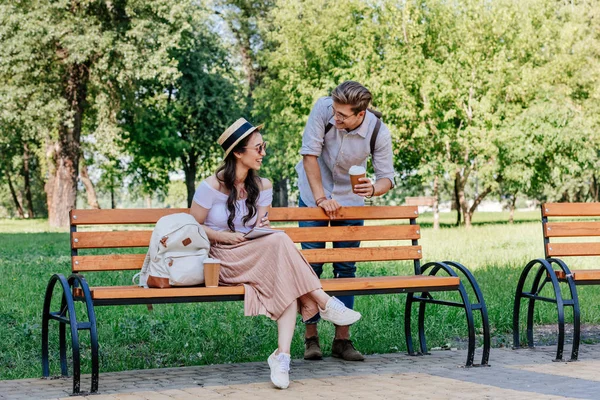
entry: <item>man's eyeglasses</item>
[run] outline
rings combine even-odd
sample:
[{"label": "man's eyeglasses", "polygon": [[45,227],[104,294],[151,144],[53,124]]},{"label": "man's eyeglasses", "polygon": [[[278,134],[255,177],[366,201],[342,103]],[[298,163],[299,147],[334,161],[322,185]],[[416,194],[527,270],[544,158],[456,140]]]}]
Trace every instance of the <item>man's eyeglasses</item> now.
[{"label": "man's eyeglasses", "polygon": [[355,113],[351,115],[345,115],[335,110],[336,109],[332,106],[329,106],[329,107],[334,118],[338,121],[342,122],[351,117],[356,115],[356,113]]},{"label": "man's eyeglasses", "polygon": [[266,141],[262,143],[255,146],[249,147],[247,146],[243,148],[247,149],[245,148],[250,148],[255,150],[260,154],[264,151],[266,154],[266,151],[268,144]]}]

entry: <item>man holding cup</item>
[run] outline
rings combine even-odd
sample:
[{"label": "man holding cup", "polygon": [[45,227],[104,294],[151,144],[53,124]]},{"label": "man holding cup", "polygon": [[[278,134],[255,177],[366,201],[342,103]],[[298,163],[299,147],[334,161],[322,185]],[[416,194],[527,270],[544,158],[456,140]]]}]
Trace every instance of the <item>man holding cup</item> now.
[{"label": "man holding cup", "polygon": [[[368,109],[372,97],[368,89],[355,81],[346,81],[334,89],[330,97],[319,98],[312,109],[305,127],[300,153],[303,157],[296,167],[300,196],[299,207],[321,207],[331,219],[336,217],[339,209],[343,206],[363,206],[365,198],[383,195],[393,187],[395,174],[393,167],[391,134],[388,129],[373,112]],[[336,326],[335,336],[332,348],[332,355],[350,361],[361,361],[365,358],[354,347],[350,337],[349,326]],[[318,315],[306,322],[305,347],[304,359],[314,360],[322,358],[317,329]],[[312,221],[300,222],[300,227],[339,226],[362,226],[365,221],[359,220],[348,221],[332,220],[330,221]],[[355,277],[356,267],[354,262],[333,263],[334,278]],[[376,178],[374,184],[366,175],[366,165],[370,154]],[[361,242],[334,242],[333,248],[344,248],[359,247]],[[302,249],[314,249],[325,248],[325,243],[302,243]],[[354,296],[340,296],[339,299],[349,308],[353,308]],[[310,264],[320,278],[323,270],[323,264]]]}]

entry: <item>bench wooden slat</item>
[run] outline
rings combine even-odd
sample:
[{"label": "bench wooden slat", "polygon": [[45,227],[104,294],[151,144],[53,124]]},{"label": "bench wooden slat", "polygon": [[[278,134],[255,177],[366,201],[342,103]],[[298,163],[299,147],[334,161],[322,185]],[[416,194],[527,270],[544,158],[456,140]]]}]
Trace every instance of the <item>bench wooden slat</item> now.
[{"label": "bench wooden slat", "polygon": [[545,237],[571,237],[600,236],[600,222],[550,222],[544,225],[544,233]]},{"label": "bench wooden slat", "polygon": [[144,261],[145,254],[114,254],[110,255],[72,256],[72,268],[73,272],[109,271],[126,270],[140,270]]},{"label": "bench wooden slat", "polygon": [[421,259],[421,246],[390,246],[386,247],[372,247],[354,248],[336,249],[303,250],[302,253],[309,263],[348,262],[354,261],[358,262],[373,261],[410,260]]},{"label": "bench wooden slat", "polygon": [[334,227],[296,228],[284,228],[285,231],[295,243],[307,242],[318,242],[357,241],[394,240],[411,240],[420,238],[420,227],[417,225],[392,225],[388,226],[364,226],[360,227],[356,226]]},{"label": "bench wooden slat", "polygon": [[542,207],[542,215],[548,217],[573,216],[600,216],[600,203],[545,203]]},{"label": "bench wooden slat", "polygon": [[108,209],[104,210],[90,209],[78,209],[70,211],[70,221],[71,225],[82,225],[131,224],[154,224],[163,216],[178,213],[189,213],[189,208],[176,208],[166,209],[162,208],[160,209]]},{"label": "bench wooden slat", "polygon": [[[295,243],[325,241],[329,242],[340,241],[361,241],[384,240],[411,240],[420,238],[420,227],[416,225],[389,225],[391,226],[337,227],[295,228],[282,228]],[[72,248],[77,249],[103,248],[148,247],[152,231],[117,231],[87,232],[74,232],[72,236]]]},{"label": "bench wooden slat", "polygon": [[[78,209],[71,212],[70,221],[72,225],[95,225],[118,224],[155,224],[162,216],[182,212],[189,213],[189,208],[174,208],[172,209],[122,209],[92,210]],[[347,219],[351,220],[362,219],[368,220],[391,219],[406,219],[418,217],[418,207],[412,206],[378,206],[376,207],[343,207],[335,219],[340,220]],[[295,221],[330,220],[321,208],[314,207],[304,208],[275,208],[270,209],[269,217],[270,221]]]},{"label": "bench wooden slat", "polygon": [[[405,289],[416,291],[434,288],[452,290],[458,288],[460,281],[459,277],[441,276],[388,276],[384,277],[376,277],[321,280],[324,291],[331,292],[349,290]],[[244,286],[220,286],[216,288],[196,287],[187,287],[156,289],[148,289],[135,286],[112,286],[108,287],[94,287],[90,289],[94,300],[149,298],[219,296],[242,295],[244,291]],[[80,289],[76,289],[75,295],[81,295]]]},{"label": "bench wooden slat", "polygon": [[574,256],[596,256],[600,255],[600,243],[551,243],[546,245],[546,252],[549,257]]},{"label": "bench wooden slat", "polygon": [[102,232],[74,232],[72,235],[71,242],[72,248],[77,249],[104,248],[115,248],[138,247],[148,247],[152,233],[152,231],[106,231]]},{"label": "bench wooden slat", "polygon": [[[338,216],[333,220],[370,220],[393,219],[409,219],[418,217],[418,207],[414,206],[375,206],[373,207],[342,207],[338,212]],[[316,207],[290,208],[279,208],[275,207],[270,210],[269,219],[274,222],[281,221],[310,221],[315,220],[328,221],[330,219],[321,208]]]},{"label": "bench wooden slat", "polygon": [[[572,270],[571,272],[575,281],[600,281],[600,269],[592,269],[588,270]],[[556,276],[560,279],[566,279],[566,274],[562,271],[556,271]]]},{"label": "bench wooden slat", "polygon": [[[301,250],[304,256],[311,263],[345,262],[354,261],[358,262],[373,261],[410,260],[421,259],[421,246],[389,246],[387,247],[373,247],[351,248],[341,250],[335,249]],[[72,268],[74,272],[104,271],[123,270],[140,270],[146,254],[121,254],[119,255],[99,255],[77,256],[72,257]]]}]

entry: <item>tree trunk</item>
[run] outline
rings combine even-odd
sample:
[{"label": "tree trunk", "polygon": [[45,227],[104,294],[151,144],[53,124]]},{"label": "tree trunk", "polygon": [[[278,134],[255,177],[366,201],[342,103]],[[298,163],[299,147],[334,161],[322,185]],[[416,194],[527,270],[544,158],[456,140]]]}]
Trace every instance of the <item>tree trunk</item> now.
[{"label": "tree trunk", "polygon": [[469,213],[469,209],[466,197],[465,196],[465,187],[466,179],[461,175],[460,171],[456,171],[456,184],[455,189],[457,196],[458,203],[459,207],[456,207],[461,210],[462,214],[463,214],[464,224],[467,228],[471,228],[471,214]]},{"label": "tree trunk", "polygon": [[466,213],[468,216],[469,222],[468,227],[472,226],[471,225],[472,217],[477,208],[484,198],[492,191],[491,187],[487,187],[484,191],[475,198],[473,203]]},{"label": "tree trunk", "polygon": [[80,138],[89,74],[89,65],[81,64],[72,64],[67,67],[67,74],[64,84],[64,96],[68,105],[68,110],[65,114],[65,119],[60,122],[58,129],[59,138],[54,147],[53,162],[49,174],[49,178],[45,187],[47,195],[49,224],[54,227],[67,227],[69,223],[69,211],[76,206],[77,184],[79,172],[80,144]]},{"label": "tree trunk", "polygon": [[273,190],[273,207],[288,207],[288,192],[287,188],[288,184],[288,179],[284,178],[275,182]]},{"label": "tree trunk", "polygon": [[193,199],[194,194],[196,189],[195,182],[197,171],[197,158],[198,156],[193,153],[182,156],[181,159],[182,160],[185,177],[185,180],[187,192],[187,208],[191,207]]},{"label": "tree trunk", "polygon": [[460,176],[458,172],[457,172],[455,177],[454,194],[455,206],[457,213],[457,217],[456,224],[454,225],[459,226],[461,223],[461,206],[459,198],[459,194]]},{"label": "tree trunk", "polygon": [[28,218],[34,218],[33,202],[32,199],[30,177],[30,157],[29,144],[26,142],[24,142],[23,147],[23,167],[24,189],[27,206],[28,214]]},{"label": "tree trunk", "polygon": [[93,184],[90,178],[88,173],[87,166],[83,161],[81,164],[80,178],[85,187],[87,198],[88,204],[91,209],[100,209],[98,201],[96,192]]},{"label": "tree trunk", "polygon": [[23,209],[18,199],[17,194],[13,185],[11,177],[9,170],[5,172],[7,179],[8,183],[10,192],[16,207],[18,214],[20,218],[24,218],[25,217]]},{"label": "tree trunk", "polygon": [[592,195],[592,198],[594,202],[598,202],[600,197],[599,194],[600,190],[600,186],[598,182],[595,174],[593,174],[592,177],[592,182],[590,191]]},{"label": "tree trunk", "polygon": [[514,223],[514,216],[517,194],[513,194],[510,204],[509,223],[512,224]]},{"label": "tree trunk", "polygon": [[110,191],[111,203],[111,209],[115,209],[116,207],[115,196],[115,192],[114,187],[111,183]]},{"label": "tree trunk", "polygon": [[433,195],[434,199],[433,206],[433,229],[435,230],[439,230],[440,226],[439,219],[439,177],[435,176],[434,180],[433,189]]}]

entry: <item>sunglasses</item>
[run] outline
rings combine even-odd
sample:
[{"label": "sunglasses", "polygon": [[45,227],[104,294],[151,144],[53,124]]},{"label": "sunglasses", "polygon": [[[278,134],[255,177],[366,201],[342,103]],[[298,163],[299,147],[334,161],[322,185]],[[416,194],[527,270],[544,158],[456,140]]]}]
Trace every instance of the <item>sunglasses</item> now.
[{"label": "sunglasses", "polygon": [[250,148],[256,150],[259,154],[263,152],[263,150],[266,154],[266,151],[268,144],[265,140],[263,143],[257,145],[252,147],[249,147],[247,146],[243,148],[247,149],[245,148]]}]

